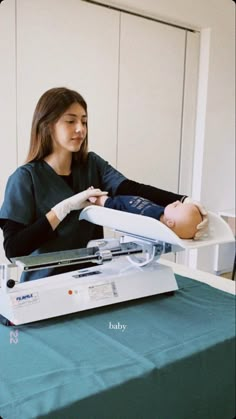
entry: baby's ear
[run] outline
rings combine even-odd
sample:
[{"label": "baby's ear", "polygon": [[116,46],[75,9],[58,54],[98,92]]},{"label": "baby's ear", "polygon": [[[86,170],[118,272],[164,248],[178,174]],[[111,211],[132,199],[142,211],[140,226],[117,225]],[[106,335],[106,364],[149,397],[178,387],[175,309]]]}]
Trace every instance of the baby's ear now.
[{"label": "baby's ear", "polygon": [[166,223],[169,228],[174,228],[175,224],[175,221],[172,219],[167,219]]}]

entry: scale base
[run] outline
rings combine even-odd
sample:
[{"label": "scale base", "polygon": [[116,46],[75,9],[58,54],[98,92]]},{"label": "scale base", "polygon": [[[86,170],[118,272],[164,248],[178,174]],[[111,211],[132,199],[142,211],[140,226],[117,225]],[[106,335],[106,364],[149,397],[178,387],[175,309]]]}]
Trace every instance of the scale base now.
[{"label": "scale base", "polygon": [[71,272],[24,283],[17,284],[11,291],[5,292],[0,288],[0,314],[15,325],[20,325],[68,314],[132,300],[159,294],[173,293],[178,287],[172,269],[155,262],[141,268],[129,264],[125,257],[120,257],[116,261],[103,265]]}]

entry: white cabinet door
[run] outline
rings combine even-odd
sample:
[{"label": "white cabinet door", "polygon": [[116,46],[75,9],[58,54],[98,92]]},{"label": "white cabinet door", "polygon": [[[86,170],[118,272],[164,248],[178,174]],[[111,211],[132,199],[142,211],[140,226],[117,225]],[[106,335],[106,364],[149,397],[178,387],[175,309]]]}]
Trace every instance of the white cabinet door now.
[{"label": "white cabinet door", "polygon": [[65,86],[79,91],[84,97],[88,104],[89,122],[89,142],[90,148],[97,152],[113,164],[115,164],[117,125],[118,54],[119,36],[119,16],[117,12],[96,6],[87,4],[77,0],[42,0],[38,1],[22,0],[17,3],[17,73],[18,87],[17,91],[19,164],[24,161],[28,148],[32,115],[37,101],[43,92],[52,87]]},{"label": "white cabinet door", "polygon": [[173,191],[177,191],[179,187],[182,135],[183,105],[185,73],[186,39],[186,31],[156,22],[122,13],[121,20],[120,61],[119,96],[118,169],[132,179]]},{"label": "white cabinet door", "polygon": [[[17,157],[16,136],[16,72],[15,49],[15,0],[9,0],[0,4],[0,144],[1,148],[0,157],[0,206],[1,206],[3,199],[6,182],[9,176],[16,166]],[[0,262],[7,262],[2,244],[2,231],[0,228]]]},{"label": "white cabinet door", "polygon": [[10,0],[0,4],[0,143],[1,147],[0,158],[0,206],[2,200],[6,181],[9,175],[16,166],[16,71],[15,48],[15,0]]}]

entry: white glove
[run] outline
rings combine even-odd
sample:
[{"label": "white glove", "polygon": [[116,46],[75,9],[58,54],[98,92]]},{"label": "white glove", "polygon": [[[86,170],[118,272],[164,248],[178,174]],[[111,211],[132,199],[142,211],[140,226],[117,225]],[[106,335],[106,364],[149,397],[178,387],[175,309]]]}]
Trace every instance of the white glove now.
[{"label": "white glove", "polygon": [[86,200],[87,201],[90,197],[94,196],[99,197],[97,196],[107,195],[108,192],[104,192],[99,189],[96,189],[90,188],[62,201],[52,208],[52,210],[56,215],[59,220],[62,221],[70,212],[74,210],[78,210],[84,208],[87,204]]},{"label": "white glove", "polygon": [[198,230],[194,237],[194,239],[198,239],[208,234],[208,213],[204,206],[198,201],[196,201],[193,199],[189,197],[186,197],[183,203],[186,204],[191,203],[195,205],[198,209],[202,216],[202,220],[200,224],[198,224],[197,229]]}]

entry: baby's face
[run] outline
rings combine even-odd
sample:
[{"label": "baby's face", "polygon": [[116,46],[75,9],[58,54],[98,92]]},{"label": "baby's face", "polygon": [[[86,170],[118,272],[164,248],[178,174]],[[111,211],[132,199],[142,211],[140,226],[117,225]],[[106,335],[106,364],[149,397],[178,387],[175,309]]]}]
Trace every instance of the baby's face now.
[{"label": "baby's face", "polygon": [[179,201],[175,201],[177,202],[172,203],[165,207],[164,214],[167,220],[174,220],[174,226],[172,229],[179,237],[187,239],[193,238],[197,230],[197,225],[203,220],[198,209],[194,204],[185,204]]}]

